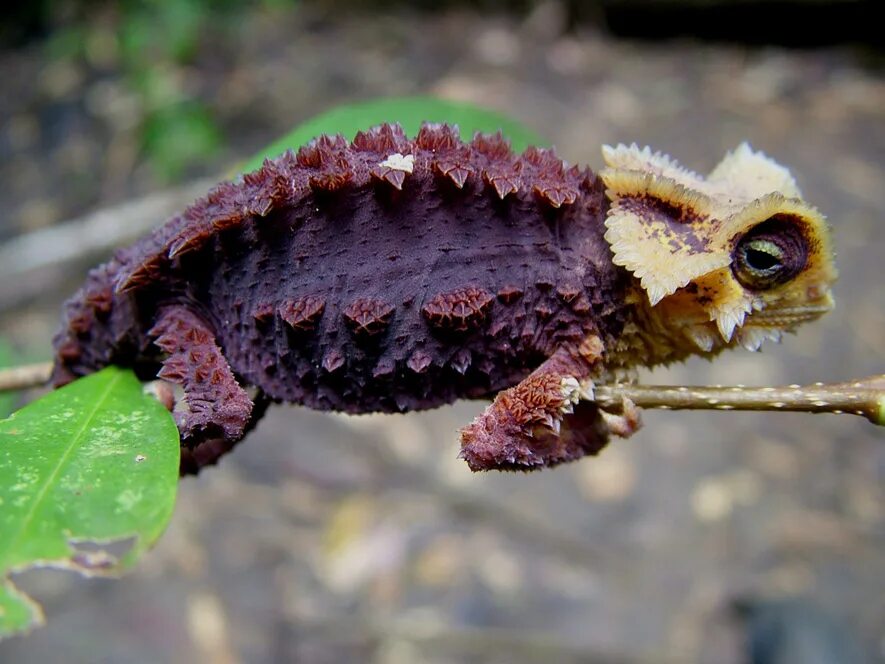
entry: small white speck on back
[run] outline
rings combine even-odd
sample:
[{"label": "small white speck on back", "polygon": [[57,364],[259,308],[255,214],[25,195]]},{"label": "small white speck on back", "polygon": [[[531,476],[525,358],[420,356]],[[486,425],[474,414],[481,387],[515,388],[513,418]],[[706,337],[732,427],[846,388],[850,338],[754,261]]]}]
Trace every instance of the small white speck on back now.
[{"label": "small white speck on back", "polygon": [[414,168],[414,155],[403,155],[400,153],[393,153],[380,163],[379,166],[401,171],[412,173]]}]

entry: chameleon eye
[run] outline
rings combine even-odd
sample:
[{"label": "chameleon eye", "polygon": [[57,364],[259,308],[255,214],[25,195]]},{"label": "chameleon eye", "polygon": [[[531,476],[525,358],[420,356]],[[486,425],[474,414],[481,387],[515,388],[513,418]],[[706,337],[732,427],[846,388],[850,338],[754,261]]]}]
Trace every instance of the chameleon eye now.
[{"label": "chameleon eye", "polygon": [[736,278],[744,287],[754,290],[765,290],[784,283],[796,276],[806,265],[808,253],[807,245],[799,227],[794,223],[780,216],[775,216],[755,226],[740,238],[734,250],[732,268]]}]

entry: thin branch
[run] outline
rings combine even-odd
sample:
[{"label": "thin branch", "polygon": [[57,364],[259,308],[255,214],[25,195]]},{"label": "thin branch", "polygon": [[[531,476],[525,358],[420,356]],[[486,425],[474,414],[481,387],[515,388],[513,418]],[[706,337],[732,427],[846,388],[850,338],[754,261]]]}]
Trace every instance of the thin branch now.
[{"label": "thin branch", "polygon": [[47,289],[47,282],[57,281],[61,268],[76,261],[110,253],[112,249],[130,242],[156,227],[209,190],[215,179],[201,179],[170,190],[156,192],[132,201],[95,211],[85,216],[13,238],[0,246],[0,310],[7,309],[27,301]]},{"label": "thin branch", "polygon": [[42,363],[9,368],[0,369],[0,392],[11,391],[16,391],[45,385],[49,380],[53,364],[50,362]]},{"label": "thin branch", "polygon": [[885,426],[885,374],[850,381],[831,384],[816,383],[808,386],[793,385],[776,387],[716,386],[709,387],[675,386],[607,385],[598,386],[595,392],[596,399],[603,408],[614,408],[624,398],[628,398],[641,408],[765,411],[791,411],[859,415],[880,426]]},{"label": "thin branch", "polygon": [[[655,386],[623,384],[596,386],[595,399],[606,410],[616,410],[623,399],[630,399],[637,407],[679,410],[689,409],[700,410],[789,411],[859,415],[880,426],[885,426],[885,373],[861,379],[831,384],[817,383],[806,386],[794,385],[775,387],[717,386]],[[50,362],[0,370],[0,392],[13,391],[42,386],[48,382],[52,366]]]}]

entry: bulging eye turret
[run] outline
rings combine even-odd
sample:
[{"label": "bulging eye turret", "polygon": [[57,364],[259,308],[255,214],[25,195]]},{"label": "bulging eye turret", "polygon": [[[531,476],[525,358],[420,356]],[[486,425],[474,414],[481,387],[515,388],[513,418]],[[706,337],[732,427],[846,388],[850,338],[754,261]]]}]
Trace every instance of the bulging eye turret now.
[{"label": "bulging eye turret", "polygon": [[753,227],[739,238],[733,251],[732,270],[739,283],[750,290],[767,290],[789,281],[802,271],[808,261],[808,246],[798,221],[782,215],[776,215]]}]

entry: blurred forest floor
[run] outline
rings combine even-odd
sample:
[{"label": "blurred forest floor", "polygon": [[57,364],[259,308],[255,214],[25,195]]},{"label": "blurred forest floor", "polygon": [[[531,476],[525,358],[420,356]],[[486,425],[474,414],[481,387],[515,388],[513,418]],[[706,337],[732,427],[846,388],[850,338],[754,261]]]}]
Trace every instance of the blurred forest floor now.
[{"label": "blurred forest floor", "polygon": [[[644,431],[589,460],[533,475],[471,475],[457,458],[456,430],[481,410],[481,403],[465,403],[419,415],[346,417],[277,406],[240,448],[199,477],[183,480],[174,520],[156,550],[124,581],[83,580],[58,572],[28,573],[20,581],[44,603],[50,624],[29,637],[0,644],[2,662],[562,662],[741,662],[741,627],[729,607],[736,598],[797,599],[828,612],[859,637],[871,660],[885,657],[885,450],[881,433],[859,418],[784,414],[646,412]],[[761,353],[735,352],[712,363],[692,362],[650,376],[656,382],[772,384],[844,379],[883,371],[885,364],[885,293],[882,268],[885,167],[885,82],[878,58],[854,49],[791,50],[679,41],[658,43],[619,41],[588,24],[569,25],[563,6],[550,1],[520,14],[480,14],[462,6],[438,12],[286,9],[280,2],[213,18],[172,14],[159,23],[99,11],[85,27],[74,24],[20,48],[0,51],[0,203],[0,246],[15,236],[201,177],[219,177],[296,123],[337,103],[379,96],[429,93],[488,105],[510,114],[549,137],[566,160],[599,166],[601,143],[646,142],[703,173],[744,138],[792,168],[804,192],[832,221],[841,272],[835,313]],[[0,336],[24,357],[45,358],[60,306],[98,255],[43,275],[40,295],[0,304]]]}]

